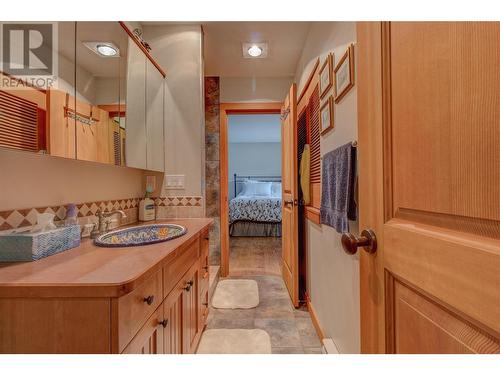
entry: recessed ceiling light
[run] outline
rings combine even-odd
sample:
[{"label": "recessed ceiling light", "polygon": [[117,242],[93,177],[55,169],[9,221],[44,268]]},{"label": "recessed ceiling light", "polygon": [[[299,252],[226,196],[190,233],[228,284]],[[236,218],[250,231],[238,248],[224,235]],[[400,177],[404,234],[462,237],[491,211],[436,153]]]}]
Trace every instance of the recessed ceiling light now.
[{"label": "recessed ceiling light", "polygon": [[111,46],[107,45],[97,45],[96,49],[101,55],[109,57],[110,56],[114,56],[117,54],[117,50]]},{"label": "recessed ceiling light", "polygon": [[259,57],[262,53],[262,48],[258,47],[260,46],[252,45],[248,50],[248,54],[253,57]]},{"label": "recessed ceiling light", "polygon": [[110,42],[83,42],[84,45],[99,56],[102,57],[108,58],[109,57],[118,57],[120,56],[119,49],[114,43]]},{"label": "recessed ceiling light", "polygon": [[268,44],[265,42],[256,43],[254,42],[245,42],[243,43],[242,44],[242,49],[243,57],[246,58],[266,58],[268,54]]}]

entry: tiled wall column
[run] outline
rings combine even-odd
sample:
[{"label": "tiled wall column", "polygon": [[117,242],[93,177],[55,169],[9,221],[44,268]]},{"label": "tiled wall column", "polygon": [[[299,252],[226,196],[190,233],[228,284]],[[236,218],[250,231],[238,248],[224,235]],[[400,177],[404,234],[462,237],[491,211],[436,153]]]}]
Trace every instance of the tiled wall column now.
[{"label": "tiled wall column", "polygon": [[219,200],[220,196],[219,135],[219,123],[220,115],[219,111],[220,95],[219,77],[205,77],[205,121],[206,127],[205,131],[206,157],[205,175],[206,175],[205,189],[206,203],[206,216],[214,219],[214,224],[211,231],[210,238],[210,264],[215,265],[220,265],[220,209]]}]

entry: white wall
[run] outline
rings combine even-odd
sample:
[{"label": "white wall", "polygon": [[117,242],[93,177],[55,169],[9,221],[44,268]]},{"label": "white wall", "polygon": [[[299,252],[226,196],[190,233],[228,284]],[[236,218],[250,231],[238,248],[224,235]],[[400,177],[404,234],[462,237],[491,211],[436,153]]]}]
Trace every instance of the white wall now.
[{"label": "white wall", "polygon": [[[327,335],[333,339],[341,353],[360,353],[359,257],[345,254],[341,246],[340,235],[333,229],[325,225],[317,225],[307,220],[306,232],[308,259],[308,289],[312,303],[316,311],[321,326]],[[326,22],[312,24],[298,65],[295,79],[298,84],[298,93],[303,88],[318,56],[322,65],[328,52],[334,52],[335,64],[339,61],[349,44],[356,41],[356,22]],[[357,138],[357,86],[355,85],[339,104],[335,106],[334,113],[335,129],[321,137],[321,155]],[[358,230],[358,224],[351,222],[350,231],[355,234]]]},{"label": "white wall", "polygon": [[229,148],[228,179],[229,199],[234,198],[234,174],[243,175],[252,175],[281,176],[281,143],[271,142],[264,142],[260,143],[229,143]]},{"label": "white wall", "polygon": [[221,103],[236,102],[282,102],[286,95],[293,81],[293,77],[220,77],[220,99]]},{"label": "white wall", "polygon": [[185,175],[185,189],[177,190],[164,190],[161,194],[173,196],[190,195],[199,196],[203,194],[204,176],[205,138],[204,127],[202,39],[202,34],[200,25],[150,25],[142,27],[144,37],[152,47],[152,54],[156,60],[166,72],[165,91],[165,151],[166,155],[165,174]]},{"label": "white wall", "polygon": [[0,174],[1,178],[0,189],[0,211],[65,204],[71,202],[78,203],[139,197],[143,196],[143,171],[136,169],[56,157],[21,151],[15,151],[0,148]]}]

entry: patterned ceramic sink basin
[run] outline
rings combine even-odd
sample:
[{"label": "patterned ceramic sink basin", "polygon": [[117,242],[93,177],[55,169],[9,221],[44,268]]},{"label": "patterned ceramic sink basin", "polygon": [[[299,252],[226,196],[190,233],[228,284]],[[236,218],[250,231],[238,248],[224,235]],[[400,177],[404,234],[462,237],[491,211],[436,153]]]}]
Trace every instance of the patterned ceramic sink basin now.
[{"label": "patterned ceramic sink basin", "polygon": [[139,226],[116,230],[104,234],[96,238],[94,242],[97,246],[106,247],[125,247],[147,245],[171,240],[179,237],[187,233],[187,229],[182,226],[174,224],[153,224],[149,225]]}]

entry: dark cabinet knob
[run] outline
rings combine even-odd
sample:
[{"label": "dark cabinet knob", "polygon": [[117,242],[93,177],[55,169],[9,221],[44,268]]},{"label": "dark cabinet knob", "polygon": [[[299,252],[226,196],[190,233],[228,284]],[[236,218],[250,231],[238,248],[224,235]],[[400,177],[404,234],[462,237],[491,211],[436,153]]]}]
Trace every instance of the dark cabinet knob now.
[{"label": "dark cabinet knob", "polygon": [[152,304],[154,301],[154,297],[155,296],[151,295],[146,297],[142,300],[145,302],[149,305],[153,305]]},{"label": "dark cabinet knob", "polygon": [[168,324],[168,319],[165,319],[160,321],[157,323],[165,328]]},{"label": "dark cabinet knob", "polygon": [[377,249],[377,241],[375,233],[371,229],[367,229],[362,231],[360,236],[358,237],[350,233],[343,233],[341,240],[343,248],[348,254],[355,254],[360,246],[363,248],[369,253],[375,253]]}]

